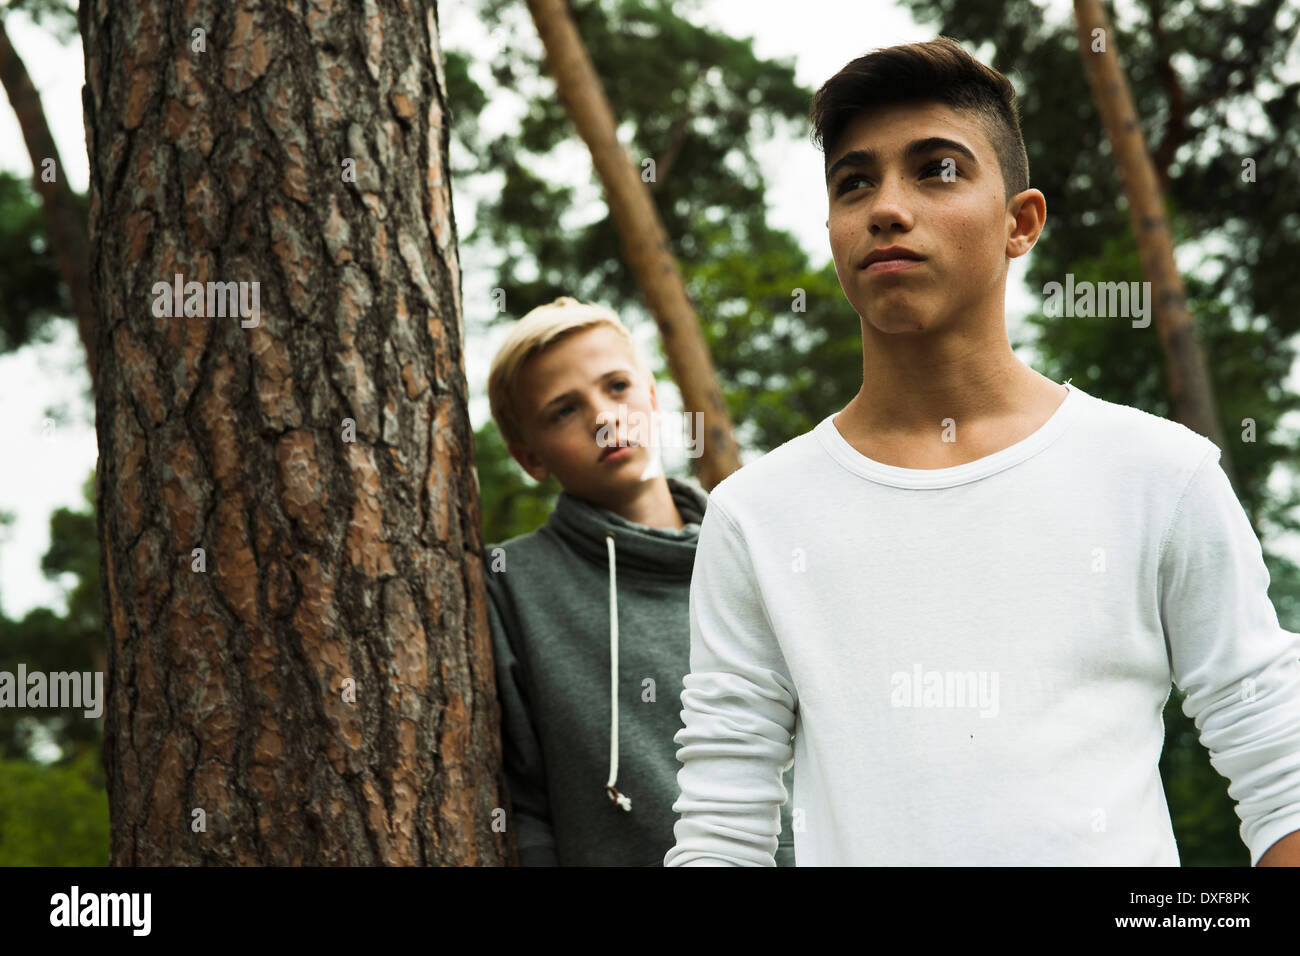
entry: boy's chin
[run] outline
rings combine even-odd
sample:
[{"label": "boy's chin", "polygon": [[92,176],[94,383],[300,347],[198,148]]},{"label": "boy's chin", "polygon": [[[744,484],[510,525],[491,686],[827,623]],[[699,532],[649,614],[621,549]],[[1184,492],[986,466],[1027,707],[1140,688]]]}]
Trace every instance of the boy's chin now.
[{"label": "boy's chin", "polygon": [[892,309],[867,313],[865,323],[881,334],[890,335],[924,332],[933,330],[939,323],[933,317],[911,310]]},{"label": "boy's chin", "polygon": [[652,452],[638,464],[634,462],[614,463],[600,463],[595,470],[574,478],[568,483],[560,481],[561,486],[571,494],[588,498],[617,496],[635,488],[643,482],[653,480],[665,474],[660,457]]}]

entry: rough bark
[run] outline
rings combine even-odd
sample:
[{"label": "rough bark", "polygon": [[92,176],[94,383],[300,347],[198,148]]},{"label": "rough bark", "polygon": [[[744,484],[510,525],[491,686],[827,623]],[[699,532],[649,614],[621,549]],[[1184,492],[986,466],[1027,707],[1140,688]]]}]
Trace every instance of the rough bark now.
[{"label": "rough bark", "polygon": [[[449,186],[446,88],[433,0],[187,0],[84,0],[79,11],[88,79],[83,95],[90,163],[91,288],[99,319],[98,496],[109,676],[105,748],[113,864],[499,864],[505,860],[500,746],[464,370],[457,249]],[[240,317],[154,317],[155,286],[178,273],[188,282],[260,282],[260,323],[246,328]],[[196,548],[205,549],[206,571],[194,570]],[[205,31],[206,53],[193,49],[197,29]],[[347,679],[355,680],[355,704],[344,700]],[[206,832],[194,832],[198,809],[206,814]]]},{"label": "rough bark", "polygon": [[[88,282],[88,250],[87,225],[76,201],[47,122],[38,93],[22,60],[16,52],[0,18],[0,79],[20,125],[33,169],[33,186],[41,198],[46,232],[61,275],[68,288],[73,313],[86,354],[89,373],[93,382],[97,374],[94,314]],[[49,181],[44,175],[46,160],[53,160],[53,179]]]},{"label": "rough bark", "polygon": [[[1165,212],[1165,201],[1115,45],[1115,35],[1098,0],[1075,0],[1076,28],[1080,52],[1099,113],[1107,133],[1125,194],[1145,279],[1151,283],[1153,320],[1164,352],[1167,381],[1175,419],[1213,441],[1221,450],[1221,465],[1233,484],[1237,484],[1230,451],[1223,436],[1206,362],[1174,256],[1173,244]],[[1106,39],[1105,52],[1093,52],[1093,30],[1102,29]]]},{"label": "rough bark", "polygon": [[563,0],[528,0],[528,6],[546,50],[547,65],[568,115],[590,152],[618,233],[624,257],[657,324],[671,375],[681,391],[686,412],[702,411],[705,431],[702,453],[696,462],[698,480],[707,491],[740,467],[739,448],[711,358],[664,227],[645,183],[617,138],[615,118],[597,74]]}]

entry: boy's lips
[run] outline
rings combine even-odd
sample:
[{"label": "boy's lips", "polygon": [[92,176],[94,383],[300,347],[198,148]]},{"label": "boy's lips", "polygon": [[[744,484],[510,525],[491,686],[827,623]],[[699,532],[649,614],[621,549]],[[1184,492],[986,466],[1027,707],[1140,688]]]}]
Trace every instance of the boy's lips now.
[{"label": "boy's lips", "polygon": [[896,258],[877,260],[867,265],[864,271],[870,274],[899,272],[922,264],[923,260]]},{"label": "boy's lips", "polygon": [[867,268],[877,262],[900,259],[924,261],[925,257],[907,247],[899,245],[891,245],[891,246],[874,249],[861,261],[860,268]]},{"label": "boy's lips", "polygon": [[605,448],[597,461],[604,462],[612,457],[623,458],[630,454],[631,450],[642,446],[636,443],[629,443],[621,445],[612,445]]}]

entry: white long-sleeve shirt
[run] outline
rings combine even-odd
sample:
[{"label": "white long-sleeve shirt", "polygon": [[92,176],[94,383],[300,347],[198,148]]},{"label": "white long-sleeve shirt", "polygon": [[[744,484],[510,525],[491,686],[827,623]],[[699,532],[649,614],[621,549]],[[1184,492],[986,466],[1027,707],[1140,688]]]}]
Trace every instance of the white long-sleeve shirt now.
[{"label": "white long-sleeve shirt", "polygon": [[828,416],[814,429],[739,470],[714,488],[701,530],[690,594],[691,672],[683,681],[675,839],[664,865],[774,865],[783,769],[794,760],[793,823],[797,865],[1178,865],[1179,858],[1157,765],[1163,744],[1162,710],[1174,683],[1188,694],[1184,706],[1236,804],[1252,865],[1280,838],[1300,827],[1300,637],[1279,627],[1260,546],[1209,441],[1178,424],[1069,389],[1052,418],[1024,440],[975,462],[930,471],[883,465],[854,450]]}]

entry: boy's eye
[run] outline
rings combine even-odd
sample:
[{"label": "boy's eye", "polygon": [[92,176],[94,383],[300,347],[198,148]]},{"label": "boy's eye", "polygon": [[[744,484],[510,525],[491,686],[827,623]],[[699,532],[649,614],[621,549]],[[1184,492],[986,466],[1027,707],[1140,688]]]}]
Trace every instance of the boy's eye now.
[{"label": "boy's eye", "polygon": [[[571,402],[558,408],[550,417],[550,422],[558,422],[569,416],[566,414],[574,409],[574,405]],[[630,387],[630,383],[624,380],[616,380],[611,383],[611,387],[618,391],[624,390]]]},{"label": "boy's eye", "polygon": [[842,195],[849,190],[848,187],[850,183],[857,181],[865,181],[865,177],[858,175],[849,175],[840,181],[835,194]]},{"label": "boy's eye", "polygon": [[[857,175],[849,175],[840,181],[836,194],[841,196],[846,192],[850,191],[849,186],[853,183],[859,181],[868,182],[865,176]],[[932,170],[942,174],[944,167],[944,161],[938,160],[927,164],[922,170],[923,174],[929,174]],[[954,175],[961,175],[954,164],[953,169]]]}]

